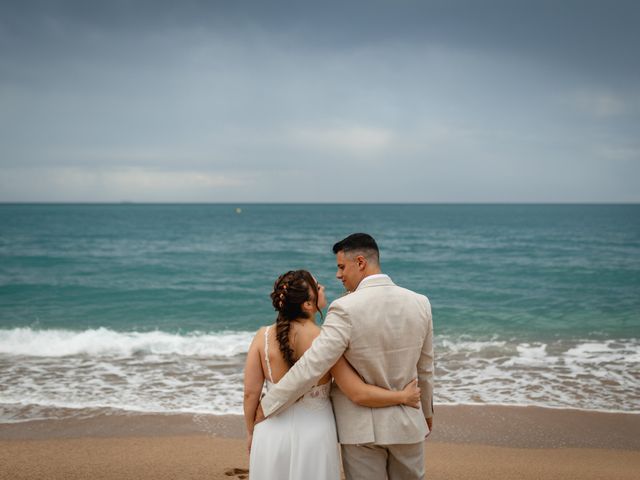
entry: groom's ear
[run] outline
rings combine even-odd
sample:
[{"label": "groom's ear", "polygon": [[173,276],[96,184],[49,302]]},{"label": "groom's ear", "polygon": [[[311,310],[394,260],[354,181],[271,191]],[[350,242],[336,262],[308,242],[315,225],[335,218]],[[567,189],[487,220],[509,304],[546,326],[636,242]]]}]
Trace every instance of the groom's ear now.
[{"label": "groom's ear", "polygon": [[361,271],[365,269],[367,265],[367,261],[365,257],[362,255],[358,255],[355,260],[359,270],[361,270]]}]

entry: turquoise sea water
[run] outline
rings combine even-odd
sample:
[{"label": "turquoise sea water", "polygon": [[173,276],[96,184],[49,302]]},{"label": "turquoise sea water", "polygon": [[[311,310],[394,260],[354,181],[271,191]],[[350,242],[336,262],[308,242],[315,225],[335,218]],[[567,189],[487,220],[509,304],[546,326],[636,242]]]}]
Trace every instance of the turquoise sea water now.
[{"label": "turquoise sea water", "polygon": [[[268,296],[275,277],[288,269],[309,268],[325,286],[330,299],[342,294],[330,246],[351,232],[366,231],[378,240],[383,268],[396,283],[428,295],[433,306],[439,376],[436,401],[451,403],[512,403],[640,412],[640,205],[8,205],[0,205],[0,368],[0,419],[12,421],[96,408],[219,413],[240,411],[241,364],[253,331],[274,319]],[[92,383],[95,395],[85,386]]]}]

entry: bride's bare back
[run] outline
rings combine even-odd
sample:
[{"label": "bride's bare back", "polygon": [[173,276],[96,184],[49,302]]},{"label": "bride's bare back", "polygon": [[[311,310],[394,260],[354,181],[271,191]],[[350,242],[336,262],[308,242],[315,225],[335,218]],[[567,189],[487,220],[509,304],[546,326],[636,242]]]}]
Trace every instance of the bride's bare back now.
[{"label": "bride's bare back", "polygon": [[[300,322],[291,322],[289,334],[289,344],[294,353],[294,359],[299,359],[311,345],[313,341],[320,333],[320,329],[312,320],[308,319]],[[276,324],[274,323],[269,327],[268,338],[268,356],[274,383],[276,383],[288,372],[289,367],[280,350],[280,346],[276,334]],[[264,332],[267,327],[262,327],[256,335],[256,341],[258,341],[258,348],[260,352],[261,364],[264,377],[269,380],[268,368],[264,359],[265,345],[265,337]],[[319,384],[323,384],[329,381],[331,377],[329,373],[320,379]]]}]

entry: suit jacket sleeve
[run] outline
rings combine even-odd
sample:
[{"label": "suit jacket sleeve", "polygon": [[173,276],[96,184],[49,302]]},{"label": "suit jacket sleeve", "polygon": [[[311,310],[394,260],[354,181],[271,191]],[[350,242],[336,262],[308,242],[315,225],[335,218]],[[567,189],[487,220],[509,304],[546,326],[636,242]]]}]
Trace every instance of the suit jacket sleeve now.
[{"label": "suit jacket sleeve", "polygon": [[426,299],[427,317],[428,324],[427,327],[427,334],[424,340],[421,352],[417,366],[418,378],[418,384],[421,391],[421,401],[423,412],[426,418],[433,416],[433,387],[434,365],[433,336],[433,325],[431,307],[428,299]]},{"label": "suit jacket sleeve", "polygon": [[271,387],[261,401],[262,406],[265,416],[276,413],[292,404],[312,387],[337,361],[349,345],[351,333],[351,325],[345,310],[334,303],[330,307],[320,334],[313,342],[311,346],[279,382]]}]

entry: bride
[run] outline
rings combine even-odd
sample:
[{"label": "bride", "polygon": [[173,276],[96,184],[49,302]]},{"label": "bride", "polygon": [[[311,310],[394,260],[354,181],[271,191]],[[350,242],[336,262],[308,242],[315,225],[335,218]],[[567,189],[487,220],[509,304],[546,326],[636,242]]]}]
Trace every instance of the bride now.
[{"label": "bride", "polygon": [[327,304],[323,288],[307,270],[288,271],[278,278],[271,294],[272,303],[278,314],[275,324],[260,329],[256,334],[247,354],[244,384],[244,413],[248,436],[248,447],[250,451],[250,479],[255,480],[270,479],[285,480],[289,479],[336,480],[340,479],[340,465],[334,416],[330,400],[331,378],[354,403],[369,407],[383,407],[402,404],[419,408],[420,391],[415,380],[411,382],[401,391],[393,391],[366,384],[343,357],[301,399],[279,415],[270,417],[256,425],[254,421],[264,382],[267,387],[278,382],[311,345],[320,332],[314,318]]}]

